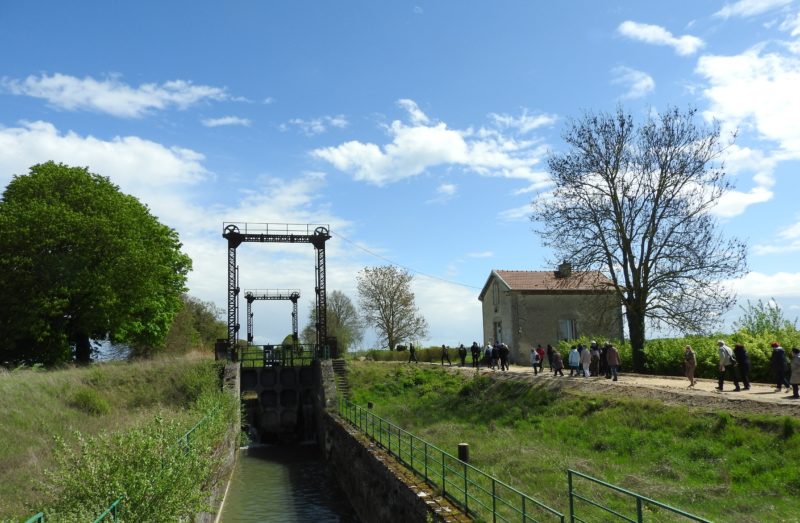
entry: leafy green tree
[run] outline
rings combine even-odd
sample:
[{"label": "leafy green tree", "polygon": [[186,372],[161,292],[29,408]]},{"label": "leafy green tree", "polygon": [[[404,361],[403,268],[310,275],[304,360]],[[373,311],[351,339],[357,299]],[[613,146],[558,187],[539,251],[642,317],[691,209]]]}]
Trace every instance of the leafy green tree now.
[{"label": "leafy green tree", "polygon": [[738,331],[743,331],[753,335],[767,334],[778,335],[786,331],[797,331],[797,320],[791,321],[785,317],[783,312],[779,305],[773,300],[766,302],[759,300],[754,304],[747,300],[747,306],[740,306],[742,313],[740,317],[734,322],[733,326]]},{"label": "leafy green tree", "polygon": [[[363,323],[351,299],[341,291],[335,290],[327,296],[327,325],[328,335],[336,338],[340,354],[345,354],[350,347],[363,341]],[[301,338],[304,343],[311,344],[316,343],[316,309],[311,307],[308,323],[301,333]]]},{"label": "leafy green tree", "polygon": [[[216,339],[223,338],[227,335],[227,324],[220,319],[224,311],[212,302],[206,302],[185,294],[182,297],[182,307],[175,316],[166,338],[165,344],[165,350],[169,352],[184,353],[193,349],[213,349]],[[140,355],[133,351],[134,356]]]},{"label": "leafy green tree", "polygon": [[410,286],[413,276],[405,270],[390,266],[366,267],[357,275],[357,286],[364,318],[368,325],[372,325],[383,338],[389,349],[393,350],[398,343],[411,339],[426,338],[428,325],[417,309]]},{"label": "leafy green tree", "polygon": [[635,370],[644,370],[645,326],[666,326],[686,332],[708,331],[734,303],[736,296],[722,283],[746,271],[746,247],[743,242],[723,237],[711,212],[731,186],[718,160],[723,149],[717,124],[709,127],[695,123],[695,111],[672,108],[637,125],[620,107],[616,113],[587,114],[571,123],[564,134],[568,150],[551,156],[548,165],[555,188],[536,197],[532,219],[540,225],[538,231],[545,245],[554,249],[557,260],[568,260],[577,271],[600,270],[612,280],[608,288],[616,294],[625,311]]},{"label": "leafy green tree", "polygon": [[53,364],[73,359],[81,363],[90,361],[92,352],[91,340],[106,339],[140,348],[157,348],[162,346],[175,314],[181,307],[187,272],[191,269],[191,260],[182,252],[177,232],[160,223],[136,197],[122,193],[109,179],[82,168],[48,162],[31,167],[28,175],[16,175],[5,189],[0,204],[0,290],[5,305],[0,309],[0,362]]}]

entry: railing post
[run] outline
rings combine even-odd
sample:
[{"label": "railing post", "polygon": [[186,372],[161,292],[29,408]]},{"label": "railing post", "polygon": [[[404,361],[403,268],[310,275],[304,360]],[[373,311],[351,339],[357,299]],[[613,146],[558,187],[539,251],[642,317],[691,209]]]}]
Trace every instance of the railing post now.
[{"label": "railing post", "polygon": [[446,468],[444,452],[440,452],[440,457],[442,464],[442,492],[443,498],[446,494]]},{"label": "railing post", "polygon": [[414,444],[413,436],[410,432],[409,434],[410,454],[410,465],[413,472],[414,468],[414,447],[413,442]]},{"label": "railing post", "polygon": [[497,520],[496,515],[497,517],[496,510],[496,481],[494,477],[492,477],[492,510],[493,520],[492,518],[493,523],[496,523]]},{"label": "railing post", "polygon": [[426,482],[428,482],[428,443],[424,441],[424,477]]},{"label": "railing post", "polygon": [[526,507],[526,498],[524,494],[521,495],[522,501],[522,514],[523,518],[522,522],[525,523],[527,522]]},{"label": "railing post", "polygon": [[468,504],[468,482],[467,475],[468,471],[466,462],[463,463],[464,477],[464,486],[465,506],[465,510],[468,514],[469,511]]},{"label": "railing post", "polygon": [[637,517],[637,521],[638,523],[642,523],[643,521],[642,499],[637,494],[636,501]]},{"label": "railing post", "polygon": [[382,424],[382,418],[379,418],[379,443],[382,447],[383,446],[382,435],[383,435]]},{"label": "railing post", "polygon": [[568,488],[569,500],[570,522],[575,523],[574,505],[573,490],[573,486],[572,471],[568,469]]}]

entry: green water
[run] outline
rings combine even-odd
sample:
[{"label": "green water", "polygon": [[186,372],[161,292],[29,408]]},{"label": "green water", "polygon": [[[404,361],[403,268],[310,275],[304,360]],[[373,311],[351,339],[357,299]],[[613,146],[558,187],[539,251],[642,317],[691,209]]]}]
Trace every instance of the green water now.
[{"label": "green water", "polygon": [[335,480],[330,475],[315,445],[280,446],[276,445],[241,450],[221,516],[221,523],[304,522],[322,523],[329,522],[357,523],[358,519]]}]

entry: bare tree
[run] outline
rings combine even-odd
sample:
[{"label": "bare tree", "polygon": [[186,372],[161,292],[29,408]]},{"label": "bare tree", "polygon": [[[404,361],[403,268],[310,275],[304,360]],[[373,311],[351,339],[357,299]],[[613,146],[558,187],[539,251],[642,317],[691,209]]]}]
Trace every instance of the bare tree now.
[{"label": "bare tree", "polygon": [[540,194],[534,201],[533,221],[538,223],[544,243],[553,248],[558,260],[569,260],[577,270],[600,270],[608,276],[624,308],[636,370],[643,370],[645,325],[673,327],[684,332],[701,332],[716,324],[720,316],[734,304],[735,296],[722,285],[723,280],[741,275],[746,269],[746,246],[739,240],[722,238],[711,210],[731,187],[718,161],[723,148],[718,124],[707,126],[695,124],[696,110],[682,111],[673,107],[637,126],[621,107],[614,113],[587,114],[571,123],[563,136],[570,149],[566,153],[552,155],[547,164],[556,188],[549,194]]},{"label": "bare tree", "polygon": [[[351,299],[343,292],[334,289],[327,297],[327,329],[330,336],[336,337],[340,353],[344,353],[353,345],[361,342],[363,338],[363,323]],[[314,344],[316,339],[316,308],[312,307],[309,314],[309,322],[303,330],[301,336],[305,343]]]},{"label": "bare tree", "polygon": [[410,286],[413,276],[406,271],[393,266],[365,267],[357,277],[357,285],[363,316],[368,324],[374,327],[384,339],[391,351],[400,341],[426,337],[428,326],[426,321],[419,313],[414,302],[414,295],[411,291]]}]

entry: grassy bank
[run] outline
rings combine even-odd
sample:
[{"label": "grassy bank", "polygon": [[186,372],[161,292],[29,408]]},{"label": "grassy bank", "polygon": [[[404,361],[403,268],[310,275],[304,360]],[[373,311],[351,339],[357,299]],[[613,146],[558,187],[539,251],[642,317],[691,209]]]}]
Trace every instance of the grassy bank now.
[{"label": "grassy bank", "polygon": [[[0,520],[19,520],[59,502],[60,490],[70,487],[45,476],[47,470],[57,470],[66,475],[75,464],[64,461],[64,450],[81,449],[75,432],[80,431],[84,439],[92,442],[92,449],[100,449],[105,443],[93,437],[104,432],[109,434],[103,438],[113,440],[115,434],[138,434],[142,438],[160,438],[171,443],[203,416],[219,389],[219,369],[209,360],[178,358],[130,363],[118,362],[94,365],[90,367],[52,371],[22,370],[0,375],[0,511]],[[163,430],[149,429],[157,418]],[[63,440],[65,446],[57,452],[56,440]],[[89,462],[94,457],[81,454],[84,462]],[[117,443],[135,447],[133,441]],[[109,455],[116,455],[112,445]]]},{"label": "grassy bank", "polygon": [[794,501],[800,490],[800,470],[796,465],[800,456],[800,426],[794,418],[758,416],[728,412],[710,412],[695,408],[663,405],[659,402],[620,397],[589,395],[559,389],[551,380],[537,383],[494,380],[490,377],[456,376],[438,369],[403,365],[350,363],[350,377],[355,401],[360,404],[373,401],[377,413],[423,438],[455,454],[458,442],[469,441],[471,463],[566,513],[568,505],[566,471],[569,467],[716,521],[736,522],[800,520]]}]

